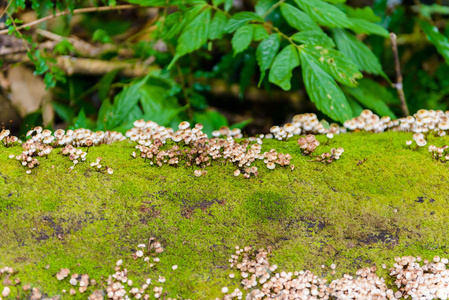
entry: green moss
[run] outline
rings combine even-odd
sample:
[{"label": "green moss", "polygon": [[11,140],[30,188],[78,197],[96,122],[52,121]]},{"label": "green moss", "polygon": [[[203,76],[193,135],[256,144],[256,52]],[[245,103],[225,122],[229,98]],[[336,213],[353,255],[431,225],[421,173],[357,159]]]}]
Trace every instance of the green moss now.
[{"label": "green moss", "polygon": [[[265,141],[262,151],[275,150],[293,155],[294,170],[277,168],[271,172],[258,161],[260,175],[247,180],[233,176],[234,166],[216,161],[204,177],[194,177],[192,168],[152,167],[141,159],[132,159],[133,144],[127,141],[112,145],[90,148],[87,162],[78,165],[69,173],[70,161],[55,151],[27,176],[17,161],[8,159],[8,155],[21,153],[21,147],[0,148],[0,264],[17,268],[22,281],[39,287],[49,295],[60,294],[62,289],[69,289],[69,282],[58,282],[53,275],[61,268],[70,268],[73,273],[87,273],[97,280],[111,273],[116,260],[124,257],[134,279],[164,275],[167,279],[164,288],[171,297],[202,299],[220,296],[220,286],[237,287],[239,282],[225,276],[230,273],[228,259],[235,245],[251,245],[273,248],[272,261],[287,270],[310,269],[323,276],[333,277],[320,265],[337,263],[337,276],[344,272],[354,273],[356,269],[374,263],[392,265],[395,255],[447,256],[449,242],[446,217],[449,207],[448,164],[433,161],[425,148],[413,151],[406,148],[405,142],[413,134],[405,133],[364,134],[337,135],[329,145],[320,146],[316,152],[321,153],[333,147],[343,147],[345,151],[341,159],[330,165],[323,165],[301,155],[295,140],[287,142]],[[166,249],[155,271],[129,258],[138,243],[146,242],[151,235],[157,237]],[[98,156],[104,157],[103,164],[114,168],[113,176],[97,172],[88,165]],[[439,146],[449,143],[449,138],[432,138],[428,141]],[[179,266],[177,271],[170,270],[175,263]],[[317,137],[324,144],[326,137]]]}]

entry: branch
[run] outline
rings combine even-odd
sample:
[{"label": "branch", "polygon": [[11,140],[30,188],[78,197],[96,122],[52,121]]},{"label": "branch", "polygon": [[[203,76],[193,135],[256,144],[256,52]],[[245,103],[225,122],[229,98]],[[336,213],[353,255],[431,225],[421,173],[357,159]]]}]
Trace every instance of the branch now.
[{"label": "branch", "polygon": [[[16,28],[17,31],[24,29],[24,28],[33,26],[54,18],[70,14],[75,14],[93,12],[99,12],[115,10],[121,10],[132,9],[137,7],[139,6],[131,5],[118,5],[116,6],[110,6],[94,7],[75,9],[72,11],[67,10],[53,14],[26,24],[21,25]],[[0,35],[2,34],[6,34],[8,33],[8,29],[4,29],[6,30],[0,30]]]},{"label": "branch", "polygon": [[392,49],[394,57],[396,74],[397,78],[397,83],[393,85],[397,90],[398,95],[401,102],[401,108],[404,115],[404,116],[408,116],[409,112],[406,101],[405,96],[403,89],[403,80],[401,72],[399,57],[398,52],[397,41],[396,36],[394,33],[390,33],[390,36],[392,45]]}]

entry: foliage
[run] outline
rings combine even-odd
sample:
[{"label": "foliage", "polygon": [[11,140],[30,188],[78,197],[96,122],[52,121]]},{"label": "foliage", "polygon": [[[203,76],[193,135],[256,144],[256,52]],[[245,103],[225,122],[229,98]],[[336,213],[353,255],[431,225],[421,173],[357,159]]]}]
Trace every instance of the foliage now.
[{"label": "foliage", "polygon": [[[125,60],[131,62],[153,60],[157,68],[149,70],[147,77],[130,79],[123,76],[120,68],[106,74],[99,79],[83,81],[82,77],[67,77],[56,61],[58,55],[69,55],[73,57],[87,57],[67,39],[63,39],[52,52],[41,49],[38,38],[31,39],[30,31],[17,30],[23,22],[20,18],[21,10],[31,9],[40,17],[67,10],[75,14],[77,9],[89,5],[83,1],[36,1],[12,0],[7,11],[6,23],[9,33],[29,42],[28,55],[36,70],[34,74],[43,76],[47,87],[54,89],[57,96],[52,103],[58,118],[74,127],[82,120],[91,129],[125,130],[130,127],[133,120],[142,118],[173,126],[181,120],[201,121],[209,133],[218,127],[228,125],[226,119],[208,105],[213,96],[213,79],[223,79],[230,84],[234,82],[240,84],[240,97],[244,99],[246,89],[251,85],[271,91],[278,87],[285,91],[306,90],[309,98],[321,112],[336,121],[342,122],[350,118],[362,108],[368,108],[380,115],[394,117],[401,114],[396,95],[390,85],[395,79],[392,56],[388,43],[389,30],[399,35],[400,54],[411,51],[411,58],[404,60],[404,88],[412,113],[420,108],[449,109],[443,100],[449,93],[449,89],[444,74],[448,66],[442,63],[441,57],[449,63],[448,23],[442,22],[447,33],[439,31],[433,20],[449,13],[447,8],[436,4],[408,7],[404,5],[389,7],[386,0],[375,0],[373,7],[354,8],[342,1],[314,0],[268,0],[250,1],[245,8],[233,7],[233,0],[128,0],[127,3],[136,4],[135,11],[143,13],[139,8],[151,7],[156,9],[149,22],[145,18],[135,20],[137,29],[130,33],[132,24],[126,21],[115,30],[106,24],[118,24],[125,19],[119,13],[112,17],[99,13],[82,14],[83,21],[79,24],[88,36],[87,41],[110,47],[93,58],[108,61]],[[64,36],[72,35],[69,18],[60,17],[63,23],[46,28]],[[435,57],[436,52],[438,63],[429,70],[420,70],[429,57]],[[425,35],[434,46],[413,47],[416,40],[422,40]],[[115,9],[116,1],[97,1],[96,5]],[[122,59],[122,49],[129,50],[131,54]]]}]

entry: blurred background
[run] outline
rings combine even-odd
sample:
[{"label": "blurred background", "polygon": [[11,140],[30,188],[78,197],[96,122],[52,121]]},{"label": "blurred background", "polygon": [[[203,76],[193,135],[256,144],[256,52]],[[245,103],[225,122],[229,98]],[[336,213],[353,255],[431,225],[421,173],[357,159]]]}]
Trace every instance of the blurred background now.
[{"label": "blurred background", "polygon": [[[256,44],[237,55],[233,55],[230,35],[206,44],[203,48],[182,58],[171,70],[166,69],[174,55],[175,43],[167,35],[174,24],[165,24],[177,8],[131,6],[127,1],[50,1],[0,0],[0,7],[0,79],[0,126],[13,130],[13,134],[22,134],[35,125],[43,125],[49,129],[85,127],[94,130],[125,130],[132,126],[132,120],[143,117],[167,126],[174,126],[182,120],[204,123],[206,132],[227,125],[243,128],[247,134],[267,132],[272,125],[288,122],[294,114],[313,112],[331,122],[332,120],[320,113],[308,98],[299,71],[294,72],[291,91],[285,91],[263,79],[259,88],[260,73],[255,58]],[[411,115],[421,108],[449,110],[449,0],[424,1],[412,0],[349,0],[345,1],[332,1],[344,11],[354,10],[397,35],[405,96]],[[381,62],[383,70],[392,83],[397,81],[390,39],[379,36],[358,34],[357,38],[367,45]],[[384,77],[364,74],[364,78],[374,81],[383,88],[372,92],[379,95],[397,117],[403,116],[396,91]],[[257,0],[234,0],[231,12],[254,11]],[[278,10],[274,10],[267,20],[281,29],[284,21]],[[132,86],[148,83],[143,78],[150,73],[155,74],[149,80],[153,82],[136,96]],[[75,12],[75,9],[97,7],[116,7],[102,12]],[[439,34],[431,40],[423,22],[437,29]],[[352,100],[351,106],[355,115],[367,106]],[[27,30],[16,30],[19,26],[39,20]],[[126,110],[119,109],[124,103],[134,106]],[[53,14],[68,11],[74,12],[59,16]],[[116,106],[115,115],[109,109]],[[119,115],[121,111],[126,111],[126,116]],[[144,99],[137,103],[136,97]]]}]

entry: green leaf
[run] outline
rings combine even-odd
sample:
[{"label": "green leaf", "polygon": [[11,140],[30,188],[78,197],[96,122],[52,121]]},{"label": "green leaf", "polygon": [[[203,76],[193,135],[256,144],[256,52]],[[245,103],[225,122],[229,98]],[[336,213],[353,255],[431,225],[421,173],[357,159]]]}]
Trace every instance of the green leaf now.
[{"label": "green leaf", "polygon": [[53,53],[61,55],[65,55],[75,51],[75,49],[73,45],[66,39],[63,39],[54,47],[53,52]]},{"label": "green leaf", "polygon": [[224,0],[212,0],[212,3],[213,5],[218,7],[220,5],[224,3]]},{"label": "green leaf", "polygon": [[254,119],[248,119],[246,120],[232,124],[233,125],[229,126],[230,129],[234,129],[237,128],[242,129],[246,126],[250,124],[253,120]]},{"label": "green leaf", "polygon": [[233,0],[224,0],[225,1],[225,5],[224,6],[226,12],[227,10],[227,12],[231,9],[233,4]]},{"label": "green leaf", "polygon": [[256,57],[262,74],[260,82],[264,77],[266,69],[269,69],[279,49],[280,45],[280,38],[278,34],[272,34],[267,38],[262,41],[257,48],[256,53]]},{"label": "green leaf", "polygon": [[105,99],[102,103],[102,104],[99,111],[97,121],[97,130],[107,130],[109,129],[105,127],[105,124],[107,124],[108,120],[109,117],[113,118],[112,114],[111,117],[109,114],[112,109],[112,105],[109,100],[110,99]]},{"label": "green leaf", "polygon": [[321,29],[307,14],[293,6],[289,4],[283,3],[280,5],[281,13],[284,17],[289,25],[294,28],[298,30],[311,30],[320,31]]},{"label": "green leaf", "polygon": [[449,42],[447,38],[443,35],[439,33],[438,29],[427,22],[419,20],[417,21],[425,33],[429,41],[433,44],[434,44],[437,49],[437,50],[443,57],[448,65],[449,65]]},{"label": "green leaf", "polygon": [[225,31],[224,30],[228,21],[228,19],[224,12],[220,11],[217,11],[211,21],[209,31],[209,38],[210,40],[219,39],[221,38]]},{"label": "green leaf", "polygon": [[244,12],[240,12],[232,16],[225,28],[225,32],[230,33],[235,31],[239,28],[247,24],[248,22],[253,21],[264,22],[264,20],[259,16],[253,12],[250,12],[246,11]]},{"label": "green leaf", "polygon": [[188,106],[181,107],[178,103],[177,98],[173,96],[170,96],[168,90],[163,87],[155,85],[147,85],[142,86],[140,90],[140,94],[141,96],[140,100],[144,113],[144,119],[154,121],[161,125],[165,126],[169,124],[171,120],[177,116],[181,112],[185,110]]},{"label": "green leaf", "polygon": [[310,99],[314,102],[318,109],[333,119],[342,122],[352,118],[352,111],[350,106],[343,93],[332,77],[327,73],[316,63],[314,58],[305,51],[300,51],[300,55],[302,67],[303,78],[306,89]]},{"label": "green leaf", "polygon": [[118,73],[118,72],[122,69],[118,68],[107,73],[103,76],[99,82],[98,97],[99,95],[100,100],[104,101],[108,96],[110,91],[110,87],[114,79]]},{"label": "green leaf", "polygon": [[234,55],[235,55],[247,49],[249,46],[252,40],[254,31],[253,27],[249,25],[245,25],[245,26],[239,28],[235,33],[231,41],[232,46],[234,51]]},{"label": "green leaf", "polygon": [[256,59],[254,54],[252,50],[250,53],[246,53],[244,56],[244,64],[242,70],[241,68],[239,83],[240,89],[240,93],[239,95],[241,99],[243,99],[245,90],[248,87],[255,72]]},{"label": "green leaf", "polygon": [[375,14],[372,8],[368,6],[366,6],[362,8],[354,8],[348,5],[344,5],[343,7],[348,17],[352,18],[363,19],[372,22],[376,23],[381,21],[381,18]]},{"label": "green leaf", "polygon": [[359,116],[364,109],[350,94],[345,95],[347,96],[348,103],[350,104],[352,111],[353,115],[358,116]]},{"label": "green leaf", "polygon": [[255,10],[256,14],[262,17],[266,14],[266,12],[278,1],[274,0],[260,0],[256,3],[255,8]]},{"label": "green leaf", "polygon": [[329,3],[336,4],[344,3],[347,1],[345,0],[322,0]]},{"label": "green leaf", "polygon": [[57,115],[64,121],[70,123],[74,116],[73,115],[73,109],[67,105],[52,101],[51,104]]},{"label": "green leaf", "polygon": [[168,67],[170,69],[177,60],[184,55],[192,52],[198,49],[207,42],[208,35],[211,16],[211,10],[208,8],[202,12],[190,23],[187,26],[179,37],[178,42],[176,49],[176,54]]},{"label": "green leaf", "polygon": [[203,110],[207,108],[208,106],[207,100],[206,97],[201,94],[193,91],[189,98],[191,106],[196,109]]},{"label": "green leaf", "polygon": [[320,0],[295,0],[296,4],[308,15],[315,21],[320,24],[329,27],[351,27],[351,21],[347,17],[345,13],[340,10],[336,7],[328,3],[324,2]]},{"label": "green leaf", "polygon": [[365,107],[372,110],[377,114],[381,116],[388,116],[395,119],[396,117],[383,100],[380,96],[380,91],[385,89],[385,88],[368,79],[361,79],[357,87],[353,88],[344,88],[345,92],[350,94],[360,103]]},{"label": "green leaf", "polygon": [[83,108],[82,107],[78,115],[78,116],[74,125],[74,128],[87,128],[87,119]]},{"label": "green leaf", "polygon": [[316,63],[336,80],[341,83],[345,85],[353,87],[357,86],[357,79],[364,77],[360,72],[358,67],[353,63],[351,59],[347,57],[339,51],[334,49],[324,48],[320,46],[315,46],[305,45],[300,47],[315,59],[315,63]]},{"label": "green leaf", "polygon": [[288,45],[276,56],[272,66],[269,73],[269,81],[279,86],[284,90],[290,90],[291,86],[290,82],[292,75],[292,70],[300,65],[300,61],[297,48],[292,45]]},{"label": "green leaf", "polygon": [[109,43],[113,43],[112,39],[111,38],[105,30],[101,29],[97,29],[93,34],[92,40],[95,41],[97,41],[103,44]]},{"label": "green leaf", "polygon": [[213,130],[216,130],[223,126],[228,126],[228,123],[225,117],[220,113],[216,111],[210,110],[209,110],[205,112],[195,112],[194,116],[194,120],[196,123],[200,123],[204,126],[202,131],[206,133],[207,133],[210,137]]},{"label": "green leaf", "polygon": [[249,26],[252,26],[254,30],[253,39],[255,41],[260,41],[268,37],[269,35],[267,31],[263,25],[257,24],[252,24]]},{"label": "green leaf", "polygon": [[349,28],[353,30],[353,31],[357,33],[372,34],[379,35],[385,37],[389,37],[389,32],[383,27],[379,25],[366,20],[353,18],[350,18],[351,23],[352,21],[352,26]]},{"label": "green leaf", "polygon": [[449,7],[440,5],[434,3],[433,5],[425,5],[421,4],[415,8],[418,10],[422,16],[430,20],[431,20],[431,15],[434,14],[449,15]]},{"label": "green leaf", "polygon": [[299,43],[313,45],[319,45],[327,47],[335,47],[335,45],[333,41],[327,34],[320,30],[321,31],[312,30],[309,30],[305,31],[299,32],[290,37],[293,40]]},{"label": "green leaf", "polygon": [[128,0],[126,1],[132,4],[136,4],[142,6],[165,6],[166,4],[166,0]]},{"label": "green leaf", "polygon": [[360,70],[365,71],[372,74],[381,75],[387,77],[383,71],[380,63],[378,59],[368,47],[364,43],[359,40],[352,34],[342,29],[333,29],[334,36],[338,49],[353,61],[358,66]]}]

